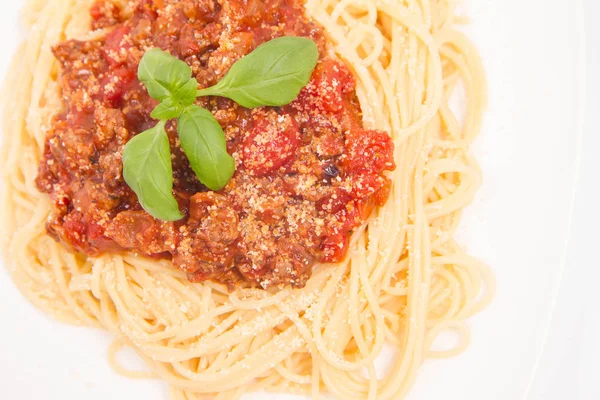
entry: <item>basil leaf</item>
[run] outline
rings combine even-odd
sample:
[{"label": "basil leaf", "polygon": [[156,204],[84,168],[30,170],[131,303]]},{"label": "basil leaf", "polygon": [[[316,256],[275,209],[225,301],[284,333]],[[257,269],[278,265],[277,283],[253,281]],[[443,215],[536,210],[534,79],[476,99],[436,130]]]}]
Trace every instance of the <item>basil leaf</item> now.
[{"label": "basil leaf", "polygon": [[193,104],[196,99],[197,95],[198,85],[196,78],[191,78],[175,92],[174,97],[184,107],[186,107]]},{"label": "basil leaf", "polygon": [[180,103],[184,106],[190,105],[195,101],[197,88],[197,81],[191,77],[192,72],[190,67],[184,62],[157,48],[146,51],[138,67],[138,78],[146,87],[150,96],[157,100],[162,101],[168,98]]},{"label": "basil leaf", "polygon": [[309,81],[319,57],[317,45],[311,40],[306,38],[285,36],[270,41],[259,46],[252,52],[235,63],[224,78],[216,85],[206,89],[199,90],[197,94],[201,96],[215,95],[229,98],[241,105],[248,108],[264,106],[280,106],[288,104],[296,98],[301,90]]},{"label": "basil leaf", "polygon": [[179,210],[177,202],[172,194],[173,180],[169,141],[164,128],[166,123],[162,120],[154,127],[137,135],[126,144],[123,153],[123,177],[131,189],[135,192],[142,207],[151,215],[156,218],[167,221],[180,220],[183,216]]},{"label": "basil leaf", "polygon": [[181,144],[193,170],[202,184],[215,191],[222,189],[230,180],[235,170],[235,163],[233,157],[227,153],[225,136],[219,123],[208,110],[195,106],[190,106],[184,110],[178,120],[178,131]]},{"label": "basil leaf", "polygon": [[164,100],[152,111],[151,116],[154,119],[164,120],[168,120],[173,118],[177,118],[181,112],[181,106],[174,101],[170,97]]}]

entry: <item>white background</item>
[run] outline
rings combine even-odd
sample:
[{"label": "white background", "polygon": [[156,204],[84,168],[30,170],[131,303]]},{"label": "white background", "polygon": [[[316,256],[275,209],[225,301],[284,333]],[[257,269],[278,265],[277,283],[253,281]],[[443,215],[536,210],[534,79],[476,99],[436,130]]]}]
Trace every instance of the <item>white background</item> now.
[{"label": "white background", "polygon": [[600,146],[600,121],[597,117],[600,107],[600,26],[598,22],[600,6],[596,0],[585,0],[584,6],[587,55],[586,114],[573,217],[564,274],[544,354],[539,361],[539,368],[530,388],[529,399],[600,399],[600,307],[600,292],[596,286],[600,273],[600,259],[597,254],[599,236],[596,230],[600,223],[600,160],[597,156],[597,150]]},{"label": "white background", "polygon": [[[598,203],[599,163],[594,153],[600,146],[600,127],[595,117],[600,110],[598,77],[600,37],[597,2],[589,0],[584,11],[576,0],[470,0],[469,12],[475,24],[469,29],[481,50],[490,82],[490,105],[482,136],[474,146],[485,175],[482,190],[466,214],[459,237],[471,252],[493,266],[498,280],[498,294],[492,306],[472,320],[472,345],[464,355],[450,360],[426,362],[409,398],[423,400],[444,398],[470,400],[600,399],[597,381],[600,376],[600,317],[596,316],[600,298],[591,294],[600,273],[600,258],[594,254],[600,245]],[[33,308],[16,291],[4,269],[0,268],[0,316],[0,398],[20,399],[127,399],[134,396],[148,400],[166,399],[166,387],[156,382],[127,380],[112,373],[104,357],[110,338],[100,331],[58,325]],[[23,1],[2,1],[0,8],[0,32],[3,38],[0,71],[3,75],[19,35],[16,17]],[[587,119],[583,124],[586,99]],[[266,396],[256,395],[247,398],[260,399]]]}]

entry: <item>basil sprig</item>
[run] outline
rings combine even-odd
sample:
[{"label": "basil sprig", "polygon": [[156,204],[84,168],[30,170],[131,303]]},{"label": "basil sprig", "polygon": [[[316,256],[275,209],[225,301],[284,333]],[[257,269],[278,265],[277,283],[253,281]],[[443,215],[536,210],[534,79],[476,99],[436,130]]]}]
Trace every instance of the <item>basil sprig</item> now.
[{"label": "basil sprig", "polygon": [[227,151],[225,136],[220,125],[210,112],[193,104],[198,96],[220,96],[229,98],[247,108],[266,106],[280,106],[288,104],[296,98],[303,87],[307,84],[318,61],[318,48],[312,40],[298,37],[282,37],[260,45],[253,52],[234,63],[225,77],[215,86],[199,90],[197,81],[192,76],[191,68],[184,62],[159,49],[151,49],[144,54],[138,69],[138,78],[146,87],[150,96],[161,103],[152,111],[151,117],[160,120],[156,126],[135,136],[126,145],[123,152],[123,176],[126,182],[136,194],[141,205],[149,214],[161,220],[174,221],[183,217],[173,194],[173,181],[170,148],[164,125],[168,120],[177,119],[177,130],[182,148],[200,182],[210,189],[216,191],[221,189],[229,182],[235,171],[235,161]]}]

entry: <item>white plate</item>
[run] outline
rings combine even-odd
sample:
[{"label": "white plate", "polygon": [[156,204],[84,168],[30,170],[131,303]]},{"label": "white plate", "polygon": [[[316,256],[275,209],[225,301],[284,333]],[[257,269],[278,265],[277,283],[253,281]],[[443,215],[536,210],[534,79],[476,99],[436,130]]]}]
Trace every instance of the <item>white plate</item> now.
[{"label": "white plate", "polygon": [[[470,31],[480,48],[489,77],[491,99],[482,137],[477,141],[475,150],[484,170],[484,184],[472,207],[465,213],[460,238],[473,254],[483,259],[493,267],[498,281],[498,296],[490,307],[472,320],[472,344],[466,353],[454,359],[426,362],[409,398],[424,400],[446,398],[503,400],[523,398],[541,354],[560,281],[568,234],[583,110],[584,59],[582,10],[578,1],[550,0],[470,0],[468,11],[474,22]],[[166,399],[166,387],[158,382],[128,380],[113,374],[104,358],[110,341],[109,335],[95,330],[67,327],[50,320],[27,303],[14,287],[4,269],[0,267],[0,314],[2,318],[0,333],[0,397],[20,399],[80,399],[93,400],[139,398],[150,400]],[[3,76],[19,35],[17,14],[24,0],[17,0],[0,4],[0,32],[2,36],[0,70]],[[291,397],[274,396],[270,399],[287,399]],[[258,395],[247,398],[258,399],[268,396]]]}]

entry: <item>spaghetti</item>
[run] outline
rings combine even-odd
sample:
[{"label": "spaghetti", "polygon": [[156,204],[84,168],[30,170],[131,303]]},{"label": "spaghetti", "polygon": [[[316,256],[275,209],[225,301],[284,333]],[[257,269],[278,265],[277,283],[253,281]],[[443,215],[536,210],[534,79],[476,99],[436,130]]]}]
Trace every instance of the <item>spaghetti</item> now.
[{"label": "spaghetti", "polygon": [[[45,225],[51,201],[35,188],[35,176],[52,116],[61,108],[57,63],[50,52],[51,46],[67,38],[93,39],[107,33],[102,30],[89,33],[89,1],[63,0],[30,0],[24,15],[29,34],[10,70],[5,90],[18,96],[4,100],[4,133],[1,212],[6,228],[2,241],[14,281],[29,300],[63,322],[107,329],[117,337],[109,352],[109,360],[117,372],[133,377],[159,377],[169,384],[172,399],[238,398],[245,392],[260,390],[305,394],[316,398],[327,391],[342,399],[398,399],[407,394],[425,358],[453,356],[463,350],[469,341],[465,319],[484,308],[493,297],[494,279],[487,267],[465,253],[453,239],[462,209],[470,203],[481,181],[480,171],[468,148],[479,132],[486,99],[486,85],[480,59],[472,43],[455,27],[464,20],[455,14],[455,0],[307,0],[306,12],[324,27],[336,53],[353,67],[366,128],[390,131],[395,144],[396,170],[387,175],[393,182],[389,200],[354,234],[348,257],[342,263],[317,265],[304,289],[287,288],[275,293],[257,289],[239,289],[230,293],[224,285],[212,282],[190,284],[184,272],[173,268],[168,260],[159,261],[130,254],[105,254],[93,258],[71,253],[46,234]],[[147,362],[150,372],[127,371],[114,358],[121,346],[130,346]],[[432,343],[442,330],[455,330],[462,339],[453,349],[442,351],[432,350]],[[465,87],[466,115],[461,121],[450,108],[450,99],[459,83]],[[393,365],[379,377],[374,362],[388,343],[396,350]]]}]

